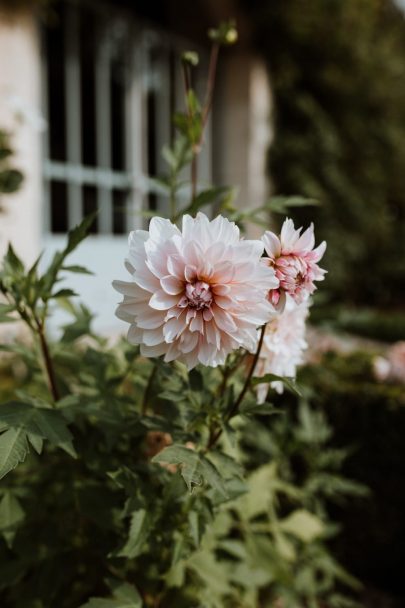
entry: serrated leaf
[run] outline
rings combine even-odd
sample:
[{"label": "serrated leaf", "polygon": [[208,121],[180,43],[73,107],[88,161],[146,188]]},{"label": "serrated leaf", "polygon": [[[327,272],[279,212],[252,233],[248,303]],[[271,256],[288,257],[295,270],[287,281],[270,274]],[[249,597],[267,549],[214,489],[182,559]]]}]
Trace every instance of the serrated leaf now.
[{"label": "serrated leaf", "polygon": [[131,585],[127,583],[122,583],[113,590],[113,597],[109,599],[99,598],[91,598],[87,603],[82,605],[80,608],[142,608],[142,600],[137,590]]},{"label": "serrated leaf", "polygon": [[220,474],[224,479],[231,479],[236,477],[242,480],[244,479],[244,470],[242,466],[233,458],[227,454],[219,451],[214,451],[209,453],[209,459],[213,462]]},{"label": "serrated leaf", "polygon": [[10,428],[0,435],[0,479],[16,467],[20,463],[24,461],[29,450],[27,435],[24,429],[20,428]]},{"label": "serrated leaf", "polygon": [[54,410],[41,407],[35,407],[31,404],[15,402],[9,402],[4,404],[0,405],[0,423],[4,424],[10,429],[22,429],[27,436],[30,442],[37,451],[41,449],[40,444],[37,438],[46,439],[56,446],[61,448],[73,457],[77,456],[72,443],[72,436],[68,428],[65,420],[60,412]]},{"label": "serrated leaf", "polygon": [[38,454],[42,453],[43,444],[43,440],[40,436],[32,434],[27,434],[30,443]]},{"label": "serrated leaf", "polygon": [[139,555],[142,551],[143,546],[149,534],[150,524],[148,515],[145,509],[140,509],[132,513],[128,540],[125,545],[118,554],[118,556],[123,557],[134,558]]},{"label": "serrated leaf", "polygon": [[201,456],[200,461],[200,466],[202,474],[205,480],[211,485],[213,489],[220,493],[224,498],[228,498],[228,494],[225,486],[224,481],[214,464],[210,462],[207,458]]},{"label": "serrated leaf", "polygon": [[227,494],[223,480],[216,468],[212,463],[203,456],[198,454],[195,450],[190,449],[180,445],[175,444],[165,448],[152,459],[152,462],[175,464],[181,465],[182,469],[182,475],[190,492],[194,485],[200,485],[202,478],[223,496],[227,498]]}]

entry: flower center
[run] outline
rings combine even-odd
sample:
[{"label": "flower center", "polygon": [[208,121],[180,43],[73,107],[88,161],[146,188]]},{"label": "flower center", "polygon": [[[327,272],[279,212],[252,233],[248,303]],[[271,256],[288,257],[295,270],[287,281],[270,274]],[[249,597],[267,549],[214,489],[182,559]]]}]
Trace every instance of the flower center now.
[{"label": "flower center", "polygon": [[213,299],[211,289],[209,284],[203,281],[197,281],[194,283],[189,283],[186,285],[185,294],[184,298],[187,300],[187,304],[188,306],[197,310],[201,310],[210,307]]}]

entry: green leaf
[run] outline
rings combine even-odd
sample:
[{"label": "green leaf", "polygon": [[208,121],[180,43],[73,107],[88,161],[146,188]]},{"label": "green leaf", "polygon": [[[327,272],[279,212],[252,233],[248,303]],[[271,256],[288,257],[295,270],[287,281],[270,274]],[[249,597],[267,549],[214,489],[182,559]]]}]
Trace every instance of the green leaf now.
[{"label": "green leaf", "polygon": [[19,320],[15,317],[13,317],[8,314],[11,313],[15,311],[15,306],[12,304],[6,304],[0,303],[0,323],[15,322],[13,321]]},{"label": "green leaf", "polygon": [[251,384],[254,386],[264,383],[281,382],[285,385],[287,389],[299,396],[303,396],[294,378],[285,377],[272,374],[268,373],[261,377],[252,378]]},{"label": "green leaf", "polygon": [[60,298],[67,298],[77,296],[78,294],[72,290],[67,288],[64,288],[51,295],[51,298],[55,299]]},{"label": "green leaf", "polygon": [[265,416],[279,414],[283,414],[286,412],[279,408],[275,408],[273,404],[267,402],[260,404],[259,403],[253,404],[246,404],[240,408],[240,413],[246,416],[255,415],[260,415]]},{"label": "green leaf", "polygon": [[74,273],[83,274],[93,275],[94,273],[86,268],[86,267],[78,265],[70,265],[68,266],[64,266],[61,268],[62,270]]},{"label": "green leaf", "polygon": [[180,445],[175,444],[165,448],[152,459],[153,462],[181,465],[181,474],[191,494],[195,485],[202,485],[203,478],[199,469],[199,465],[200,457],[196,451]]},{"label": "green leaf", "polygon": [[39,440],[46,439],[56,446],[61,448],[73,457],[77,456],[72,443],[72,436],[61,413],[55,410],[39,407],[35,407],[31,404],[16,402],[9,402],[4,404],[0,405],[0,423],[4,424],[5,428],[23,431],[37,452],[41,451],[42,445]]},{"label": "green leaf", "polygon": [[228,498],[228,494],[225,487],[224,481],[214,464],[204,457],[202,455],[200,458],[200,467],[202,474],[205,479],[212,487],[215,490],[225,498]]},{"label": "green leaf", "polygon": [[150,521],[147,513],[145,509],[140,509],[132,513],[128,540],[125,545],[118,554],[118,556],[123,557],[134,558],[141,553],[145,542],[149,534],[150,528]]},{"label": "green leaf", "polygon": [[306,543],[312,542],[316,538],[320,536],[324,533],[325,529],[323,522],[318,517],[303,509],[298,509],[292,513],[286,518],[280,521],[279,522],[279,526],[284,532],[288,532]]},{"label": "green leaf", "polygon": [[191,114],[195,114],[201,111],[201,106],[194,90],[190,89],[189,89],[187,93],[187,104]]},{"label": "green leaf", "polygon": [[193,215],[202,207],[206,205],[215,203],[222,199],[227,198],[231,194],[233,189],[228,186],[224,186],[220,187],[216,187],[205,190],[199,193],[187,207],[180,212],[182,213],[177,215],[179,216],[185,214],[189,214]]},{"label": "green leaf", "polygon": [[190,535],[196,548],[199,547],[201,535],[200,530],[199,515],[197,511],[191,510],[188,514],[188,520],[190,528]]},{"label": "green leaf", "polygon": [[320,204],[318,200],[297,195],[291,196],[273,196],[265,203],[264,208],[271,212],[285,214],[292,207],[319,206]]},{"label": "green leaf", "polygon": [[81,223],[68,232],[68,240],[67,245],[63,252],[65,255],[65,257],[77,247],[86,237],[89,229],[97,216],[97,211],[90,214],[83,219]]},{"label": "green leaf", "polygon": [[71,230],[69,231],[67,241],[66,247],[61,251],[56,252],[49,267],[40,280],[43,288],[42,298],[45,300],[56,296],[51,296],[50,292],[58,277],[58,273],[62,270],[66,258],[84,239],[87,235],[88,231],[98,212],[94,212],[85,218],[81,223]]},{"label": "green leaf", "polygon": [[15,252],[11,244],[9,244],[7,252],[4,261],[14,272],[20,272],[24,271],[24,266],[22,262]]},{"label": "green leaf", "polygon": [[25,514],[17,498],[8,489],[4,494],[0,504],[0,531],[9,547],[12,548],[14,537],[19,524],[25,519]]},{"label": "green leaf", "polygon": [[190,492],[192,492],[194,485],[201,485],[203,479],[224,497],[228,497],[223,480],[214,464],[194,450],[185,447],[180,445],[175,444],[165,448],[152,459],[152,462],[164,463],[181,465],[181,473]]},{"label": "green leaf", "polygon": [[175,155],[171,148],[169,146],[165,145],[162,149],[162,155],[164,159],[167,163],[172,169],[175,169],[177,165],[177,160]]},{"label": "green leaf", "polygon": [[16,467],[20,463],[24,461],[29,451],[29,449],[26,432],[21,428],[10,428],[0,435],[0,479]]},{"label": "green leaf", "polygon": [[128,583],[120,583],[113,591],[113,597],[109,599],[99,598],[91,598],[87,603],[82,605],[80,608],[142,608],[142,600],[137,590],[133,586]]}]

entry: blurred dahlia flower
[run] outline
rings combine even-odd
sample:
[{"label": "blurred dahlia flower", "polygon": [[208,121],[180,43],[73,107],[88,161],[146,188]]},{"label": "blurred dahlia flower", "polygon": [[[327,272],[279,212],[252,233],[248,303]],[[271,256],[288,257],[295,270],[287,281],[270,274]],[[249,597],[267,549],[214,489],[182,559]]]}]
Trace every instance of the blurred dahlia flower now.
[{"label": "blurred dahlia flower", "polygon": [[381,382],[386,381],[405,384],[405,341],[399,341],[388,348],[384,356],[378,356],[374,359],[373,366],[374,374],[377,380]]},{"label": "blurred dahlia flower", "polygon": [[186,364],[189,369],[200,363],[214,367],[225,362],[227,354],[240,346],[254,352],[257,342],[257,328],[267,322],[275,313],[267,297],[268,292],[279,286],[274,269],[262,262],[263,242],[241,239],[238,227],[221,215],[210,221],[205,214],[199,213],[196,218],[184,215],[181,231],[167,219],[155,217],[150,222],[149,231],[139,230],[129,233],[129,255],[126,266],[132,277],[132,282],[114,281],[113,286],[125,297],[116,312],[118,317],[130,323],[128,341],[141,345],[141,354],[147,357],[165,356],[165,361],[178,360]]},{"label": "blurred dahlia flower", "polygon": [[[284,310],[267,324],[262,347],[254,375],[260,378],[268,373],[286,377],[295,377],[297,366],[303,362],[303,351],[308,347],[305,338],[306,322],[309,312],[309,299],[297,304],[288,296]],[[257,397],[259,403],[264,403],[270,384],[264,383],[257,386]],[[271,386],[279,393],[283,393],[283,385],[281,381],[271,382]]]},{"label": "blurred dahlia flower", "polygon": [[302,228],[295,230],[293,221],[287,218],[284,222],[279,237],[271,231],[266,231],[262,238],[268,258],[267,263],[275,269],[276,276],[280,282],[279,287],[270,291],[269,296],[270,301],[278,310],[282,310],[286,301],[286,294],[290,295],[298,305],[316,290],[315,281],[323,280],[326,270],[321,269],[317,264],[324,254],[327,242],[323,242],[314,250],[315,241],[313,224],[301,235]]}]

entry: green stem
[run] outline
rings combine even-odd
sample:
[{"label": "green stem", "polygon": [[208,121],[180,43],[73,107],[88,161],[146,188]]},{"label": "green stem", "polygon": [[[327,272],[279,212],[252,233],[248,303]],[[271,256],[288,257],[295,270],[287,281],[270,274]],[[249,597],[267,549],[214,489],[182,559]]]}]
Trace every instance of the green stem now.
[{"label": "green stem", "polygon": [[59,392],[57,386],[55,373],[47,341],[45,336],[43,323],[42,323],[37,320],[37,331],[44,363],[49,386],[50,392],[54,401],[57,402],[60,398]]},{"label": "green stem", "polygon": [[173,186],[171,184],[170,191],[170,196],[169,200],[170,208],[170,218],[173,223],[175,223],[177,218],[176,201],[175,191]]},{"label": "green stem", "polygon": [[212,47],[211,52],[208,75],[207,88],[206,98],[202,116],[202,132],[201,139],[211,110],[215,85],[216,76],[218,59],[220,46],[219,43],[214,43]]},{"label": "green stem", "polygon": [[[259,358],[263,343],[266,328],[266,324],[262,327],[257,348],[250,368],[243,387],[237,399],[228,411],[224,419],[225,423],[232,419],[238,413],[240,405],[242,402],[250,386],[251,380],[253,375]],[[223,431],[222,426],[214,432],[211,432],[206,448],[206,452],[213,447],[221,436]]]}]

